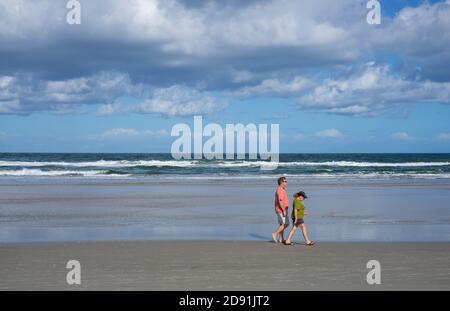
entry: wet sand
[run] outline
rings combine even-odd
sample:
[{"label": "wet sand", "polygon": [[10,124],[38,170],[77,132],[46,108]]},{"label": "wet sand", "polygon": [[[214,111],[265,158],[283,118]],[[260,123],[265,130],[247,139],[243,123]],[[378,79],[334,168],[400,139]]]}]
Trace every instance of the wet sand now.
[{"label": "wet sand", "polygon": [[[289,246],[263,241],[168,241],[116,242],[105,242],[6,244],[0,244],[0,290],[223,290],[433,290],[450,290],[450,243],[319,243],[312,247],[299,244]],[[81,285],[67,285],[66,280],[66,265],[69,260],[78,260],[81,265]],[[367,262],[374,259],[381,263],[381,285],[367,285],[366,276],[369,271],[366,267]]]},{"label": "wet sand", "polygon": [[[276,221],[273,204],[275,187],[274,180],[267,179],[255,180],[160,180],[146,179],[142,180],[62,179],[0,179],[0,243],[92,241],[121,240],[247,240],[263,241],[270,238],[270,233],[275,229]],[[450,242],[450,236],[450,180],[402,180],[380,181],[374,180],[326,181],[296,180],[291,178],[287,189],[290,199],[294,191],[303,190],[310,196],[305,204],[310,215],[305,219],[311,238],[321,241],[338,242]]]}]

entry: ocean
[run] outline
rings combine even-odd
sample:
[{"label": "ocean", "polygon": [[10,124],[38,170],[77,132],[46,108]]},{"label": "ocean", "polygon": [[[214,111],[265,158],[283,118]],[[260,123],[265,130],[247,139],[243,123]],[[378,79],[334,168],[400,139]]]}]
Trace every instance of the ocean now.
[{"label": "ocean", "polygon": [[[51,177],[124,178],[211,178],[219,179],[248,178],[254,179],[265,178],[273,178],[279,175],[324,179],[344,178],[353,179],[412,179],[416,178],[435,179],[450,179],[450,154],[280,154],[280,159],[278,163],[256,160],[174,160],[170,154],[118,154],[96,153],[89,154],[73,153],[0,153],[0,177]],[[261,170],[262,166],[275,169],[267,170]]]}]

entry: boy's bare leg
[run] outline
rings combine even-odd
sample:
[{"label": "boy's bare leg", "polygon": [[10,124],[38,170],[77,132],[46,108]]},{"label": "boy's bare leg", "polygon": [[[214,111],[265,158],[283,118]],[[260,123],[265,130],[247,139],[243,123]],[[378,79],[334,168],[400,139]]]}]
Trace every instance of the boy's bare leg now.
[{"label": "boy's bare leg", "polygon": [[293,226],[290,231],[288,237],[288,239],[286,241],[287,244],[292,243],[291,240],[292,242],[292,237],[293,237],[296,231],[296,227],[294,226]]},{"label": "boy's bare leg", "polygon": [[300,226],[301,228],[302,234],[304,238],[306,244],[308,244],[312,241],[310,241],[308,236],[307,231],[305,224],[301,224]]}]

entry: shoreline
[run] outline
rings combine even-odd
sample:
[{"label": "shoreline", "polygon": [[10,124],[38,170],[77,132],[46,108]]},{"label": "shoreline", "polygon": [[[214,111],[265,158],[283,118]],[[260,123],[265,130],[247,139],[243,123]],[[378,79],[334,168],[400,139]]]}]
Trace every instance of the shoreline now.
[{"label": "shoreline", "polygon": [[[19,246],[23,247],[30,246],[59,246],[67,244],[74,245],[89,244],[100,244],[143,243],[217,243],[215,242],[224,243],[267,243],[281,246],[285,246],[280,243],[276,243],[271,240],[237,239],[229,239],[231,238],[223,239],[194,239],[188,238],[186,239],[172,239],[168,240],[160,239],[133,239],[123,240],[119,239],[101,240],[69,240],[35,241],[11,242],[0,242],[0,247],[10,247]],[[361,241],[357,240],[351,241],[318,241],[314,239],[310,239],[315,241],[317,244],[338,245],[356,245],[360,244],[369,245],[421,245],[430,244],[434,245],[441,244],[450,244],[450,241],[369,241]],[[292,242],[297,246],[306,246],[303,241],[299,241],[300,236],[298,232],[297,232]]]},{"label": "shoreline", "polygon": [[[58,242],[15,244],[0,244],[0,290],[207,290],[402,290],[450,290],[450,243],[318,243],[312,247],[299,244],[288,246],[267,242],[228,241],[109,241],[105,242]],[[66,284],[67,264],[68,260],[79,260],[81,267],[81,285],[70,285]],[[381,265],[381,285],[368,285],[366,281],[368,260],[378,260]]]}]

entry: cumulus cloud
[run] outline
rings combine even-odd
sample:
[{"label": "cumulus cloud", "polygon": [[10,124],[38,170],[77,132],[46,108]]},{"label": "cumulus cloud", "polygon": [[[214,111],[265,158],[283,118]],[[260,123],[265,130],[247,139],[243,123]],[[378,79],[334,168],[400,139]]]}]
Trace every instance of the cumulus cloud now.
[{"label": "cumulus cloud", "polygon": [[274,113],[276,114],[264,115],[260,116],[260,119],[265,121],[276,120],[283,120],[288,118],[288,115],[284,113]]},{"label": "cumulus cloud", "polygon": [[83,104],[99,104],[111,102],[121,96],[133,94],[139,94],[143,89],[142,85],[138,85],[132,84],[128,75],[111,72],[102,72],[92,76],[58,81],[41,80],[31,76],[0,76],[0,113],[8,113],[27,114],[33,111],[63,111],[70,109],[70,105]]},{"label": "cumulus cloud", "polygon": [[365,54],[379,47],[398,54],[412,57],[434,64],[438,61],[449,60],[449,1],[432,4],[425,3],[415,8],[404,8],[394,19],[384,18],[382,27],[374,28],[367,24],[364,18],[367,12],[366,3],[352,0],[317,0],[215,1],[198,2],[167,0],[108,0],[86,1],[82,3],[82,24],[75,27],[68,25],[65,20],[66,9],[64,1],[3,0],[0,6],[0,55],[9,62],[2,62],[2,71],[26,71],[32,68],[44,75],[66,77],[76,75],[89,75],[95,72],[115,68],[154,82],[177,84],[186,77],[199,79],[214,68],[221,68],[209,80],[221,79],[220,72],[230,69],[241,72],[231,80],[244,81],[248,79],[245,73],[275,71],[286,69],[345,64],[356,61]]},{"label": "cumulus cloud", "polygon": [[243,97],[266,96],[276,96],[285,97],[297,95],[312,85],[312,83],[309,79],[302,77],[296,77],[291,80],[287,81],[282,81],[278,79],[267,79],[263,80],[260,84],[253,86],[247,86],[240,89],[233,93],[236,96]]},{"label": "cumulus cloud", "polygon": [[[342,0],[338,2],[331,0],[324,0],[320,4],[313,0],[297,1],[284,0],[272,1],[253,1],[248,4],[243,4],[238,1],[224,3],[220,1],[212,1],[196,6],[190,6],[188,1],[160,0],[135,0],[131,1],[107,0],[82,3],[83,22],[79,30],[84,37],[90,35],[110,40],[114,38],[123,41],[146,41],[159,42],[164,51],[182,51],[188,54],[200,54],[223,53],[223,46],[238,46],[259,47],[276,45],[293,46],[323,45],[339,44],[344,40],[353,40],[337,18],[356,13],[359,8],[365,10],[364,6],[355,7],[351,0]],[[49,38],[67,30],[59,26],[67,26],[65,20],[65,3],[56,4],[49,0],[39,2],[22,0],[4,0],[1,13],[3,27],[0,33],[4,38],[15,39],[31,39],[35,34],[45,38]],[[346,8],[351,13],[341,12],[342,8]]]},{"label": "cumulus cloud", "polygon": [[[114,68],[156,85],[178,84],[187,80],[199,80],[207,76],[212,87],[223,87],[229,70],[239,73],[232,76],[230,83],[248,81],[250,72],[267,72],[285,69],[310,67],[319,64],[337,64],[355,61],[365,47],[360,46],[355,34],[365,22],[360,16],[367,10],[363,4],[355,6],[353,0],[295,1],[287,0],[249,1],[244,3],[240,1],[208,1],[198,5],[189,5],[189,1],[159,0],[135,0],[131,1],[113,0],[86,1],[82,3],[82,24],[75,27],[68,25],[65,20],[65,2],[20,0],[3,0],[0,6],[0,56],[8,62],[1,62],[0,72],[37,71],[53,79],[89,75]],[[346,21],[356,21],[357,26]]]},{"label": "cumulus cloud", "polygon": [[387,51],[394,52],[403,57],[403,70],[410,74],[411,78],[418,78],[436,81],[450,81],[450,73],[448,69],[450,65],[450,0],[430,4],[426,0],[420,5],[416,7],[404,7],[392,20],[387,22],[380,32],[376,32],[372,33],[371,38],[374,45]]},{"label": "cumulus cloud", "polygon": [[[57,81],[39,80],[31,76],[0,76],[0,114],[28,114],[34,111],[48,111],[56,113],[70,113],[78,105],[97,104],[101,105],[97,112],[101,115],[124,113],[157,114],[167,116],[188,116],[196,114],[210,114],[226,108],[226,100],[216,100],[215,97],[206,92],[201,92],[193,88],[177,85],[166,88],[156,88],[138,83],[134,85],[128,75],[115,72],[102,72],[93,76]],[[120,103],[120,97],[131,96],[141,101],[139,104],[128,104]]]},{"label": "cumulus cloud", "polygon": [[250,81],[254,79],[254,74],[246,70],[236,70],[232,72],[232,81],[235,83],[239,83],[246,82]]},{"label": "cumulus cloud", "polygon": [[306,135],[302,133],[299,133],[295,134],[292,138],[294,141],[301,140],[305,139]]},{"label": "cumulus cloud", "polygon": [[[33,111],[71,112],[77,105],[102,104],[99,113],[105,115],[116,113],[153,113],[171,117],[214,112],[220,105],[216,98],[222,96],[250,97],[269,96],[297,98],[297,108],[345,115],[372,116],[394,107],[426,102],[448,103],[450,76],[450,0],[404,8],[393,18],[386,17],[378,28],[368,25],[365,19],[367,10],[365,1],[339,0],[194,1],[174,0],[102,0],[82,2],[82,25],[71,26],[66,23],[65,1],[2,0],[0,6],[0,113],[28,114]],[[382,54],[403,61],[396,69],[378,63],[350,74],[339,70],[352,66],[358,67],[374,55]],[[138,97],[140,104],[126,105],[120,102],[120,97],[139,93],[143,90],[148,93]],[[159,94],[157,90],[170,93],[190,93],[182,98]],[[181,90],[181,85],[191,90]]]},{"label": "cumulus cloud", "polygon": [[437,140],[444,141],[450,141],[450,133],[440,133],[435,136],[435,137]]},{"label": "cumulus cloud", "polygon": [[164,89],[158,89],[154,94],[152,98],[132,108],[134,112],[146,114],[153,113],[171,116],[189,116],[197,114],[210,114],[225,108],[225,104],[223,101],[221,104],[208,94],[202,93],[194,89],[178,86],[174,86]]},{"label": "cumulus cloud", "polygon": [[333,79],[326,79],[319,85],[310,92],[298,98],[297,103],[297,107],[318,111],[339,114],[369,116],[375,115],[402,104],[410,105],[412,104],[432,102],[446,104],[450,104],[450,82],[446,83],[441,83],[429,81],[413,81],[407,80],[392,73],[388,65],[379,66],[369,63],[364,66],[360,71],[352,74],[348,77]]},{"label": "cumulus cloud", "polygon": [[182,86],[173,86],[168,88],[162,88],[154,90],[151,98],[145,100],[137,104],[129,104],[117,103],[101,106],[97,112],[101,115],[107,115],[121,113],[156,114],[171,117],[178,116],[190,116],[198,114],[211,114],[220,111],[226,107],[226,101],[215,99],[211,94],[199,92],[195,89]]},{"label": "cumulus cloud", "polygon": [[391,135],[391,138],[395,140],[407,141],[414,140],[414,137],[410,136],[408,133],[404,132],[396,132]]},{"label": "cumulus cloud", "polygon": [[343,134],[338,130],[333,128],[331,129],[326,129],[318,132],[314,135],[321,138],[342,138],[343,136]]}]

